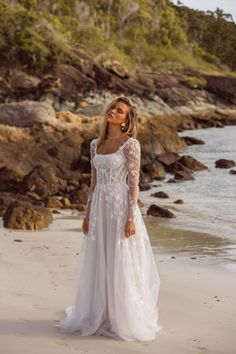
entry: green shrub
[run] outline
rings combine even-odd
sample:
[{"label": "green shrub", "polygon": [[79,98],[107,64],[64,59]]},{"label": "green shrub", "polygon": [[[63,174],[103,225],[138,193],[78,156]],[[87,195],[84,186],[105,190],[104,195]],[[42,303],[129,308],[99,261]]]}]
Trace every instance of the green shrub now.
[{"label": "green shrub", "polygon": [[202,77],[188,76],[183,76],[180,81],[181,82],[185,84],[187,86],[191,88],[204,88],[206,84],[206,80]]}]

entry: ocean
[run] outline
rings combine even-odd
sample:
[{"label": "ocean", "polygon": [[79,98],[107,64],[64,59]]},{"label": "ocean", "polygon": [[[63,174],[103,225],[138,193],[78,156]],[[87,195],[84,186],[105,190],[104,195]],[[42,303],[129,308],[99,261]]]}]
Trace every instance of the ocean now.
[{"label": "ocean", "polygon": [[[191,136],[201,139],[206,143],[203,145],[195,145],[189,146],[185,152],[179,155],[190,155],[198,160],[207,166],[209,170],[194,172],[195,180],[185,181],[177,183],[166,183],[166,181],[174,176],[168,173],[163,181],[153,181],[151,190],[140,192],[139,198],[146,206],[142,208],[144,218],[149,230],[152,239],[158,238],[159,242],[159,247],[166,245],[167,239],[169,239],[169,246],[175,244],[170,241],[171,235],[164,231],[170,228],[183,231],[181,234],[182,243],[178,244],[179,248],[173,247],[173,251],[178,249],[184,251],[191,251],[190,254],[216,254],[217,249],[222,256],[236,262],[236,175],[229,174],[229,169],[215,168],[215,161],[221,158],[233,160],[236,162],[236,126],[226,126],[222,128],[212,128],[192,130],[187,130],[178,134],[181,136]],[[154,204],[165,207],[172,211],[176,217],[171,219],[150,217],[145,216],[147,208],[150,204]],[[163,199],[150,196],[157,191],[164,191],[169,195],[169,199]],[[204,240],[199,240],[193,241],[198,232],[205,235]],[[172,203],[177,199],[183,199],[184,204],[176,204]],[[175,231],[174,239],[180,241]],[[165,243],[161,242],[165,239]]]}]

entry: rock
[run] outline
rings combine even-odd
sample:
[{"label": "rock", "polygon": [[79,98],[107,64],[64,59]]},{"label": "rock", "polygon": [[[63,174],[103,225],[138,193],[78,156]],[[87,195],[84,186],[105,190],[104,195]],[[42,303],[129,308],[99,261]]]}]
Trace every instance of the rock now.
[{"label": "rock", "polygon": [[19,127],[30,127],[37,123],[44,124],[48,124],[53,126],[57,126],[56,114],[53,108],[48,104],[43,102],[27,101],[23,101],[21,102],[0,104],[0,124],[6,124],[10,126]]},{"label": "rock", "polygon": [[44,202],[45,203],[45,207],[50,208],[60,208],[60,210],[63,206],[63,204],[58,198],[54,197],[47,197]]},{"label": "rock", "polygon": [[74,163],[74,169],[75,169],[83,173],[89,173],[91,170],[91,166],[90,159],[88,157],[81,155],[77,162],[76,163],[75,165]]},{"label": "rock", "polygon": [[160,162],[156,161],[152,161],[154,162],[150,162],[142,166],[142,169],[144,173],[150,175],[151,179],[153,180],[153,179],[157,180],[161,180],[165,178],[165,170],[163,166]]},{"label": "rock", "polygon": [[174,218],[175,216],[172,212],[165,208],[157,206],[158,205],[153,204],[151,205],[150,205],[147,211],[147,215],[150,215],[159,217]]},{"label": "rock", "polygon": [[31,90],[35,88],[40,84],[41,80],[38,78],[34,76],[28,74],[20,70],[16,69],[12,69],[11,71],[10,69],[10,74],[8,77],[9,83],[11,87],[11,89],[15,90],[17,89],[26,90]]},{"label": "rock", "polygon": [[61,200],[62,203],[65,208],[70,208],[71,207],[71,203],[69,199],[65,197],[64,196]]},{"label": "rock", "polygon": [[147,183],[139,183],[139,187],[140,191],[144,191],[149,190],[151,189],[151,185],[150,185]]},{"label": "rock", "polygon": [[236,104],[236,78],[232,77],[223,76],[215,75],[210,75],[204,74],[206,75],[203,75],[206,80],[206,82],[205,89],[210,92],[215,94],[220,100],[230,104]]},{"label": "rock", "polygon": [[37,193],[28,191],[27,193],[26,191],[26,195],[32,199],[35,200],[41,201],[42,199]]},{"label": "rock", "polygon": [[144,207],[144,203],[139,199],[138,200],[138,204],[140,208],[143,207]]},{"label": "rock", "polygon": [[[147,153],[150,154],[151,152],[154,157],[155,155],[155,159],[162,163],[161,158],[159,160],[160,154],[170,152],[182,152],[186,150],[187,146],[183,140],[178,136],[176,129],[164,124],[159,122],[161,121],[157,118],[156,119],[152,118],[142,118],[142,123],[139,127],[139,133],[138,140],[140,140],[142,144],[142,153]],[[165,121],[163,115],[162,119],[163,123]]]},{"label": "rock", "polygon": [[183,200],[181,199],[177,199],[179,200],[176,200],[172,203],[179,204],[183,204]]},{"label": "rock", "polygon": [[166,152],[168,153],[164,153],[156,155],[156,160],[162,163],[165,167],[170,165],[176,162],[180,159],[180,157],[177,153],[173,152]]},{"label": "rock", "polygon": [[183,139],[188,146],[195,145],[201,145],[206,143],[202,140],[194,137],[186,136],[182,136],[181,139]]},{"label": "rock", "polygon": [[86,75],[83,71],[76,68],[70,65],[64,64],[58,64],[51,70],[50,74],[54,77],[58,78],[60,81],[60,86],[54,91],[60,99],[61,102],[66,101],[74,101],[76,106],[79,105],[80,98],[78,94],[81,94],[88,91],[96,89],[96,82],[90,77]]},{"label": "rock", "polygon": [[57,174],[56,170],[53,166],[43,167],[39,165],[40,166],[35,166],[32,171],[23,178],[21,185],[21,189],[24,193],[28,191],[37,193],[39,195],[43,198],[57,194],[58,191],[60,186],[60,180],[57,176]]},{"label": "rock", "polygon": [[215,162],[215,167],[218,168],[230,168],[235,166],[235,161],[231,160],[224,159],[220,159],[216,161]]},{"label": "rock", "polygon": [[209,168],[202,163],[191,156],[189,155],[184,155],[177,161],[180,163],[190,169],[194,171],[199,171],[204,170]]},{"label": "rock", "polygon": [[162,191],[158,191],[160,192],[156,192],[150,195],[152,196],[160,198],[169,198],[168,194]]},{"label": "rock", "polygon": [[107,70],[119,77],[123,79],[128,78],[129,78],[129,74],[127,70],[122,66],[120,62],[114,60],[113,62],[106,66],[106,68]]},{"label": "rock", "polygon": [[14,170],[12,166],[12,168],[4,166],[2,167],[0,167],[0,191],[10,191],[15,192],[17,191],[17,187],[19,180],[19,176],[16,170]]},{"label": "rock", "polygon": [[183,171],[187,173],[192,174],[192,170],[188,167],[187,167],[178,161],[168,166],[166,166],[166,168],[167,172],[171,173],[175,173],[181,171]]},{"label": "rock", "polygon": [[179,180],[178,182],[176,179],[172,178],[168,180],[167,179],[167,183],[176,183],[181,181]]},{"label": "rock", "polygon": [[192,176],[193,175],[183,170],[181,171],[177,171],[174,176],[174,179],[177,180],[182,180],[180,181],[187,180],[192,180],[196,179]]},{"label": "rock", "polygon": [[0,198],[0,216],[2,217],[4,214],[8,206],[9,205],[16,199],[14,195],[12,195],[9,193],[1,193]]},{"label": "rock", "polygon": [[29,203],[16,201],[9,205],[3,217],[4,227],[9,228],[25,230],[36,230],[48,227],[48,226],[52,221],[53,219],[51,211],[42,207],[33,205]]},{"label": "rock", "polygon": [[233,169],[228,172],[231,174],[236,174],[236,170]]},{"label": "rock", "polygon": [[70,202],[73,204],[86,204],[87,202],[88,194],[89,190],[89,186],[85,183],[82,183],[81,187],[78,189],[73,191],[69,197]]},{"label": "rock", "polygon": [[147,184],[152,182],[153,180],[151,176],[147,173],[144,173],[141,167],[140,172],[140,183],[143,184]]},{"label": "rock", "polygon": [[3,216],[6,210],[11,203],[15,201],[30,202],[31,204],[35,203],[35,197],[28,195],[23,195],[18,193],[12,192],[1,192],[0,195],[0,216]]}]

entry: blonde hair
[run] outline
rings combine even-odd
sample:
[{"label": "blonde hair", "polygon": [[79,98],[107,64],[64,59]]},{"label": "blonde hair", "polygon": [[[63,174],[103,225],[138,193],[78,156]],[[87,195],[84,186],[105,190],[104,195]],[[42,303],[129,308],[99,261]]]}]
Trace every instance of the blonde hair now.
[{"label": "blonde hair", "polygon": [[107,107],[104,113],[104,118],[100,128],[100,131],[97,140],[97,145],[98,145],[106,138],[108,131],[108,126],[109,122],[106,121],[105,118],[106,115],[110,109],[112,105],[120,101],[121,102],[125,103],[130,108],[127,114],[128,122],[128,129],[124,132],[129,136],[135,138],[136,138],[137,134],[137,130],[138,116],[136,106],[132,103],[131,99],[125,96],[120,96],[112,101]]}]

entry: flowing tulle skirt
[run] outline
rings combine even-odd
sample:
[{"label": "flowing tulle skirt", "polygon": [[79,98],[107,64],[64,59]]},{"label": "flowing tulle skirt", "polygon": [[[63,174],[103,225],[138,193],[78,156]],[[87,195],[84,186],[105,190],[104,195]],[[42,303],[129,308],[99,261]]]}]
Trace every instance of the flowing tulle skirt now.
[{"label": "flowing tulle skirt", "polygon": [[78,332],[82,335],[104,335],[127,341],[139,340],[144,341],[154,340],[158,331],[162,328],[158,323],[158,296],[160,285],[160,280],[149,238],[139,207],[135,208],[135,219],[136,233],[126,239],[124,231],[128,205],[128,189],[127,184],[119,185],[119,194],[113,189],[112,196],[108,194],[102,185],[97,185],[95,188],[90,211],[90,222],[88,234],[83,237],[81,249],[78,258],[76,279],[75,296],[73,304],[65,309],[67,316],[56,325],[62,332]]}]

